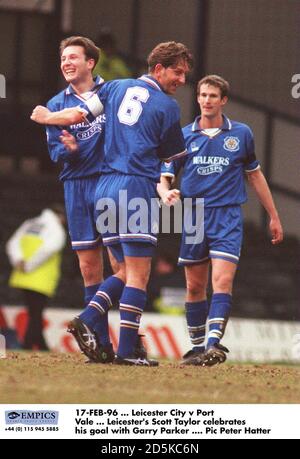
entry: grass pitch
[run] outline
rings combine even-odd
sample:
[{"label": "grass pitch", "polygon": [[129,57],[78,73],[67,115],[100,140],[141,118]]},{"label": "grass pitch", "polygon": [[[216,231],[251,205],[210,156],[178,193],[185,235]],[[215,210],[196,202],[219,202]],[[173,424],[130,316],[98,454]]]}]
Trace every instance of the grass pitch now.
[{"label": "grass pitch", "polygon": [[129,403],[145,404],[150,403],[178,403],[194,404],[207,403],[211,404],[220,403],[300,403],[300,366],[237,364],[228,363],[210,368],[192,367],[184,367],[175,362],[162,361],[159,367],[153,368],[128,367],[97,364],[85,364],[83,356],[79,353],[69,354],[26,352],[8,353],[7,359],[0,359],[0,404],[24,403],[64,403],[110,404]]}]

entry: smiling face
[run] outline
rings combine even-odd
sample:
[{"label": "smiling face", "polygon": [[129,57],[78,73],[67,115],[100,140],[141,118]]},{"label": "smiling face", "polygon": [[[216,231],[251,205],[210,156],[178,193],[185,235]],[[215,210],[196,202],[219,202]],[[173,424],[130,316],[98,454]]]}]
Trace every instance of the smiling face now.
[{"label": "smiling face", "polygon": [[182,60],[173,66],[165,67],[161,64],[157,64],[154,70],[153,75],[155,79],[159,82],[163,89],[167,94],[171,95],[175,94],[177,88],[184,85],[186,80],[186,75],[191,70],[187,62]]},{"label": "smiling face", "polygon": [[221,116],[223,107],[226,103],[228,99],[225,95],[222,99],[221,90],[219,87],[208,84],[202,84],[200,87],[199,93],[197,97],[197,100],[200,106],[201,113],[202,117],[213,119]]},{"label": "smiling face", "polygon": [[85,54],[84,48],[81,46],[67,46],[63,51],[61,55],[61,70],[63,75],[67,82],[76,85],[83,82],[87,79],[91,77],[91,73],[93,68],[95,64],[94,59],[88,59]]}]

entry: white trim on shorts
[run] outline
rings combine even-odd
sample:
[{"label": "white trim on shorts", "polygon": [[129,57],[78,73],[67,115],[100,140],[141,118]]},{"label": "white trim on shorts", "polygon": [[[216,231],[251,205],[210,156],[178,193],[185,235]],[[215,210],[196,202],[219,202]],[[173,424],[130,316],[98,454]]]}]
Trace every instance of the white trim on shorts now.
[{"label": "white trim on shorts", "polygon": [[94,245],[100,241],[100,236],[98,236],[95,240],[89,241],[73,241],[71,240],[72,247],[76,248],[77,246]]},{"label": "white trim on shorts", "polygon": [[226,257],[231,258],[237,261],[239,261],[239,257],[235,255],[224,252],[214,250],[210,250],[209,253],[213,255],[218,255],[222,257]]},{"label": "white trim on shorts", "polygon": [[186,259],[182,258],[179,257],[178,259],[178,263],[193,264],[204,262],[204,261],[209,260],[209,257],[208,256],[201,259],[195,260]]}]

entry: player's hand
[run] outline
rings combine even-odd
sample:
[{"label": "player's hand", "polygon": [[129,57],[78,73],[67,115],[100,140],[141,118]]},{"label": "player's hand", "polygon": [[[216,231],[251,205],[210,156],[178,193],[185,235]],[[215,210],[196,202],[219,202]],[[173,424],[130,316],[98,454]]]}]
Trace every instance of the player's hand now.
[{"label": "player's hand", "polygon": [[60,140],[68,150],[70,153],[74,153],[78,151],[78,146],[75,137],[67,131],[63,129],[62,134],[60,137]]},{"label": "player's hand", "polygon": [[274,217],[276,218],[271,218],[269,225],[270,230],[272,237],[271,243],[274,245],[281,243],[283,239],[283,231],[281,223],[279,217]]},{"label": "player's hand", "polygon": [[45,107],[39,105],[35,107],[30,118],[34,121],[40,124],[47,124],[48,115],[52,112]]},{"label": "player's hand", "polygon": [[173,190],[168,190],[162,197],[162,201],[165,205],[170,206],[175,205],[180,199],[180,191],[177,189],[171,189]]}]

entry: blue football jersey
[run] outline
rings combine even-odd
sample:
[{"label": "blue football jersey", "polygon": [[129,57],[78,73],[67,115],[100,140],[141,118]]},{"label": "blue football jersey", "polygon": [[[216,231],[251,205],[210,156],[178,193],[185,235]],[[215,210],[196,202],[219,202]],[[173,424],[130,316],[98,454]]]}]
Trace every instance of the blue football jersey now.
[{"label": "blue football jersey", "polygon": [[[46,126],[48,148],[51,159],[55,162],[62,162],[63,168],[59,178],[63,181],[70,179],[83,178],[99,174],[104,154],[104,136],[105,114],[102,114],[90,123],[79,123],[68,127],[50,126]],[[66,89],[55,96],[47,103],[47,107],[52,111],[58,111],[67,108],[76,107],[85,101],[87,97],[92,96],[104,81],[98,76],[95,80],[95,87],[88,93],[81,96],[75,93],[71,85]],[[70,153],[60,141],[59,137],[63,129],[68,130],[76,139],[78,146],[78,151],[74,153]]]},{"label": "blue football jersey", "polygon": [[247,125],[230,120],[223,115],[223,126],[210,133],[200,129],[199,124],[200,116],[195,121],[182,129],[188,154],[183,158],[168,164],[162,164],[162,175],[173,177],[177,174],[182,167],[181,192],[183,197],[194,197],[205,198],[205,207],[215,207],[237,205],[244,203],[247,199],[244,176],[244,172],[251,172],[260,167],[255,155],[254,141],[252,132]]},{"label": "blue football jersey", "polygon": [[87,101],[81,108],[90,122],[101,108],[101,104],[104,105],[106,117],[105,150],[105,165],[104,172],[116,172],[131,175],[145,176],[158,183],[160,175],[161,160],[171,160],[186,154],[183,137],[180,125],[180,114],[179,107],[176,101],[164,93],[157,81],[147,75],[135,79],[114,80],[103,85],[94,97]]}]

